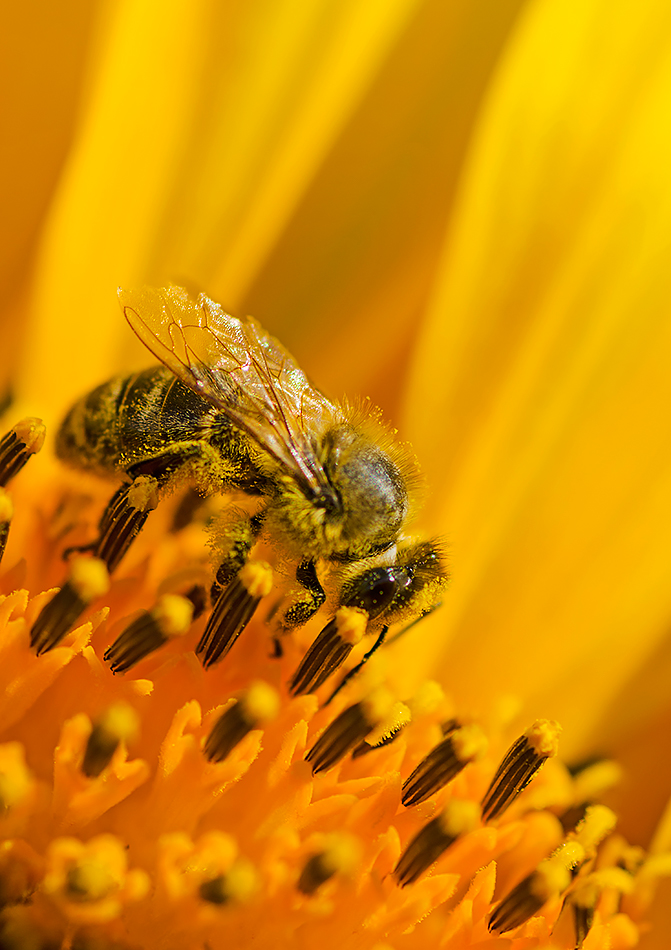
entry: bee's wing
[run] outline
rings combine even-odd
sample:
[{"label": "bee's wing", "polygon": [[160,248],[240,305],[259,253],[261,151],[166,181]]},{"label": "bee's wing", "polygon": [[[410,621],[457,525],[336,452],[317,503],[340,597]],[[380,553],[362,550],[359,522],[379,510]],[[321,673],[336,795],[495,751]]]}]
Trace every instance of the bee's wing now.
[{"label": "bee's wing", "polygon": [[309,433],[321,433],[339,416],[336,407],[314,388],[289,353],[253,319],[238,319],[226,314],[220,306],[201,293],[194,301],[183,288],[171,286],[164,289],[119,290],[119,299],[127,320],[144,345],[186,385],[227,414],[236,425],[245,431],[284,465],[295,478],[317,494],[330,489]]}]

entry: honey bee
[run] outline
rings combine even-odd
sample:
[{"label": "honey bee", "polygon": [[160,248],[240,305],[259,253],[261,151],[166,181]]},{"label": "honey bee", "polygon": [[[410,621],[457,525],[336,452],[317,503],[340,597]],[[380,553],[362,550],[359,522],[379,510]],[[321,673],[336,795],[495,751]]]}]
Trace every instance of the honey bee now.
[{"label": "honey bee", "polygon": [[[125,318],[141,341],[163,364],[101,385],[71,407],[57,435],[57,455],[72,466],[124,479],[103,514],[93,553],[113,571],[162,495],[189,480],[203,496],[215,493],[243,495],[250,511],[237,507],[212,530],[218,559],[213,610],[196,651],[205,668],[220,660],[230,649],[273,584],[269,566],[252,558],[257,542],[269,543],[297,580],[293,595],[273,620],[279,632],[290,631],[310,619],[327,600],[325,587],[333,590],[333,614],[296,671],[289,686],[294,694],[315,691],[343,662],[363,633],[377,633],[376,645],[382,641],[390,624],[423,616],[439,602],[447,580],[438,540],[418,541],[405,537],[416,475],[409,453],[373,415],[327,399],[309,380],[286,349],[252,318],[236,319],[202,293],[193,300],[182,287],[118,291]],[[33,641],[47,643],[39,625]]]}]

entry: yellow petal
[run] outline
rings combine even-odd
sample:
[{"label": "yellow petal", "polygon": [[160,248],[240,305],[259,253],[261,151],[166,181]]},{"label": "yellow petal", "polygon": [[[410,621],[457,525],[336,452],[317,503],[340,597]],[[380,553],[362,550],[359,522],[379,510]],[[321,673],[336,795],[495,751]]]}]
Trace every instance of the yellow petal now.
[{"label": "yellow petal", "polygon": [[59,406],[122,364],[132,342],[116,310],[115,287],[185,278],[235,306],[344,123],[420,0],[377,0],[363,5],[355,0],[302,4],[261,0],[238,6],[210,1],[196,4],[133,3],[128,0],[111,6],[100,28],[96,65],[77,142],[51,216],[38,273],[24,398],[31,404],[54,399],[54,381],[73,378],[73,388],[60,386]]},{"label": "yellow petal", "polygon": [[445,653],[445,679],[460,699],[507,689],[525,696],[527,712],[560,718],[574,747],[587,742],[603,708],[665,633],[671,577],[667,540],[671,524],[671,400],[668,239],[671,223],[671,198],[667,184],[671,147],[667,118],[671,100],[671,10],[650,0],[638,5],[545,0],[530,7],[503,62],[477,134],[444,259],[440,283],[417,350],[407,409],[407,428],[434,488],[434,526],[451,541],[455,579],[441,616],[431,621],[436,638],[424,651],[427,665]]}]

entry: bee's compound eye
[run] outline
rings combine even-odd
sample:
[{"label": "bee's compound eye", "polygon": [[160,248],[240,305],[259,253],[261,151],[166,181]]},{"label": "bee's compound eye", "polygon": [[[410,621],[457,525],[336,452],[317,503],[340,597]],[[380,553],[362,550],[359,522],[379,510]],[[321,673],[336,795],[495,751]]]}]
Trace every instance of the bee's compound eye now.
[{"label": "bee's compound eye", "polygon": [[343,592],[343,606],[354,607],[366,611],[372,620],[383,612],[392,602],[399,592],[408,587],[411,582],[410,574],[405,568],[395,567],[388,568],[374,568],[363,573],[348,583]]}]

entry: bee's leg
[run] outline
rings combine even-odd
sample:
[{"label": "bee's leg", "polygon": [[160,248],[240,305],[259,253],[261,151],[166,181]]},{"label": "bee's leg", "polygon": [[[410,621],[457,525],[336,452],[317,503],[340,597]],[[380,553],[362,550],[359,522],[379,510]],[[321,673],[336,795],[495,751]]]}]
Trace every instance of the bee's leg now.
[{"label": "bee's leg", "polygon": [[265,562],[248,560],[249,553],[255,543],[263,523],[263,512],[251,517],[235,521],[228,528],[224,546],[227,552],[218,569],[211,594],[214,604],[212,612],[195,652],[206,669],[222,659],[229,651],[250,620],[261,599],[269,593],[272,587],[272,571]]},{"label": "bee's leg", "polygon": [[301,562],[296,569],[296,579],[303,589],[302,595],[291,604],[284,614],[281,625],[285,629],[290,630],[307,622],[320,608],[326,600],[326,595],[317,575],[316,566],[314,559],[309,559]]}]

